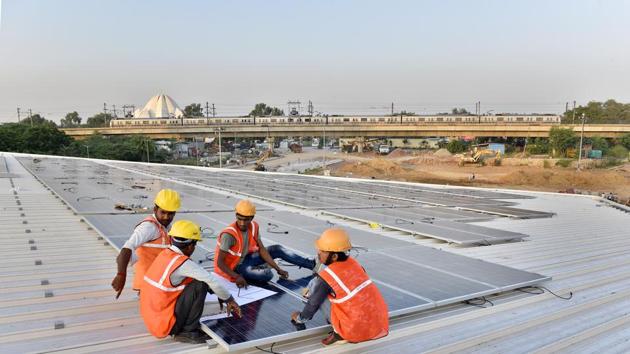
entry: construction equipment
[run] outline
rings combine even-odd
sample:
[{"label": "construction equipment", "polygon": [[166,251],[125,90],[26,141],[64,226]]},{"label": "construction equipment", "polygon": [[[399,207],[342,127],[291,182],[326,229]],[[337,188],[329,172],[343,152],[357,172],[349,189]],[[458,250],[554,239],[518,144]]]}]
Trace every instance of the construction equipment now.
[{"label": "construction equipment", "polygon": [[500,164],[501,160],[501,152],[488,149],[479,149],[475,148],[471,153],[472,156],[468,156],[462,155],[462,156],[458,164],[460,167],[469,164],[474,164],[485,165],[489,163],[496,166]]},{"label": "construction equipment", "polygon": [[267,170],[265,166],[261,163],[263,162],[267,159],[272,156],[272,151],[270,150],[266,150],[265,152],[260,155],[259,159],[255,162],[255,166],[254,170],[257,171],[265,171]]},{"label": "construction equipment", "polygon": [[302,153],[302,146],[298,143],[294,142],[290,144],[289,144],[288,148],[294,153]]},{"label": "construction equipment", "polygon": [[366,139],[363,137],[358,137],[354,139],[340,139],[341,150],[344,152],[350,152],[348,153],[356,152],[361,153],[364,151],[370,151],[374,149],[374,144],[381,139],[376,138],[370,139]]}]

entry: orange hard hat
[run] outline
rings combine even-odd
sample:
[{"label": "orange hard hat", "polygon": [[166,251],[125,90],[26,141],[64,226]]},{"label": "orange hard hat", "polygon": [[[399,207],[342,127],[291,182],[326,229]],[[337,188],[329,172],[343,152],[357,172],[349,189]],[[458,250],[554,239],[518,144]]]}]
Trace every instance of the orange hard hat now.
[{"label": "orange hard hat", "polygon": [[320,251],[331,252],[344,252],[349,251],[352,247],[348,233],[344,230],[340,228],[332,228],[324,231],[316,241],[315,245]]},{"label": "orange hard hat", "polygon": [[248,217],[253,217],[256,213],[256,208],[254,204],[249,200],[240,200],[236,205],[235,210],[237,214]]}]

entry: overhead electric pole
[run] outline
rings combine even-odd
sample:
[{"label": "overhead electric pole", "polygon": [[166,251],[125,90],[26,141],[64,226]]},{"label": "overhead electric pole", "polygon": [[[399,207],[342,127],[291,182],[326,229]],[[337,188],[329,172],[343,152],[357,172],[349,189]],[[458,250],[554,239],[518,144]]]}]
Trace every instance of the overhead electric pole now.
[{"label": "overhead electric pole", "polygon": [[215,105],[213,102],[212,107],[212,111],[213,119],[216,115]]},{"label": "overhead electric pole", "polygon": [[575,120],[576,108],[576,102],[574,99],[573,103],[573,107],[572,120],[572,124],[575,124]]},{"label": "overhead electric pole", "polygon": [[21,108],[17,107],[17,111],[18,123],[21,121],[20,114],[20,109]]},{"label": "overhead electric pole", "polygon": [[29,116],[31,127],[33,126],[32,111],[33,110],[29,108]]}]

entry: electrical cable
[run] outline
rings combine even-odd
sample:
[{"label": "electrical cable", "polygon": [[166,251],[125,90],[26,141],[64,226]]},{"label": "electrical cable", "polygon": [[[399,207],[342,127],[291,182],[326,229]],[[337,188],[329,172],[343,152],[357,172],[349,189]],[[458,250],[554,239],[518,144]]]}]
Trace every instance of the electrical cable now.
[{"label": "electrical cable", "polygon": [[414,222],[404,219],[398,218],[395,221],[396,224],[414,224]]},{"label": "electrical cable", "polygon": [[[532,293],[524,290],[522,289],[536,289],[546,291],[558,298],[564,300],[568,300],[572,299],[573,295],[573,291],[569,291],[569,295],[567,296],[563,296],[559,295],[547,288],[543,286],[529,286],[516,290],[527,293]],[[534,293],[535,294],[543,294],[541,293]]]},{"label": "electrical cable", "polygon": [[494,306],[494,303],[486,298],[487,297],[483,296],[482,297],[471,299],[464,301],[464,303],[470,305],[483,308],[486,308],[485,304],[489,302],[490,306]]},{"label": "electrical cable", "polygon": [[273,350],[273,348],[275,344],[275,343],[276,342],[272,343],[269,349],[264,349],[257,346],[254,347],[259,350],[267,353],[276,354],[282,354],[282,352],[277,352]]}]

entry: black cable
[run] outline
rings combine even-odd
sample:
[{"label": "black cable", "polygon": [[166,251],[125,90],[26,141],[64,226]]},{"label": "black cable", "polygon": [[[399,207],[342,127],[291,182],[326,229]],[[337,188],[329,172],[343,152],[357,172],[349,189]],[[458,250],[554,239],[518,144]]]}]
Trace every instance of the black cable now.
[{"label": "black cable", "polygon": [[285,230],[285,231],[276,230],[279,229],[279,225],[272,223],[270,223],[269,221],[268,226],[266,231],[270,233],[277,234],[288,234],[289,232]]},{"label": "black cable", "polygon": [[548,292],[554,296],[560,299],[564,300],[568,300],[572,299],[573,295],[573,291],[569,291],[569,295],[567,296],[561,296],[555,293],[549,289],[543,286],[531,286],[529,287],[524,287],[526,288],[539,289],[544,290]]},{"label": "black cable", "polygon": [[276,342],[272,343],[269,349],[264,349],[257,346],[254,347],[259,350],[267,353],[276,354],[282,354],[282,352],[277,352],[273,350],[273,348],[275,344],[275,343]]},{"label": "black cable", "polygon": [[494,303],[486,298],[487,297],[483,296],[482,297],[471,299],[464,301],[464,303],[470,305],[483,308],[486,308],[486,306],[483,306],[487,303],[491,305],[489,306],[494,306]]},{"label": "black cable", "polygon": [[404,219],[398,218],[395,221],[396,224],[414,224],[414,222]]}]

